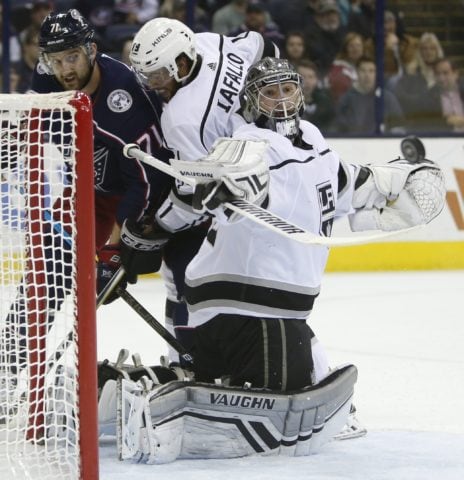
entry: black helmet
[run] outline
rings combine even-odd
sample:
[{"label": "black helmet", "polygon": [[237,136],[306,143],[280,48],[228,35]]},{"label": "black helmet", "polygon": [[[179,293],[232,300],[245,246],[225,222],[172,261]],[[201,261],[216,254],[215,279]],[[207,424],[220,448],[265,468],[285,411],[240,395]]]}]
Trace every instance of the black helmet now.
[{"label": "black helmet", "polygon": [[[288,60],[270,57],[265,57],[250,67],[247,73],[243,89],[241,93],[241,100],[242,114],[247,122],[254,122],[261,126],[267,127],[291,139],[299,135],[299,118],[304,109],[304,99],[301,87],[302,83],[301,76],[296,72],[294,67]],[[288,82],[294,83],[296,87],[290,98],[281,97],[282,101],[276,105],[272,111],[263,108],[261,101],[264,96],[261,90],[265,87],[271,85],[281,85]]]},{"label": "black helmet", "polygon": [[65,13],[50,13],[44,20],[40,29],[39,42],[39,46],[43,54],[58,52],[79,46],[88,44],[93,41],[94,31],[90,24],[86,20],[77,9],[72,9]]}]

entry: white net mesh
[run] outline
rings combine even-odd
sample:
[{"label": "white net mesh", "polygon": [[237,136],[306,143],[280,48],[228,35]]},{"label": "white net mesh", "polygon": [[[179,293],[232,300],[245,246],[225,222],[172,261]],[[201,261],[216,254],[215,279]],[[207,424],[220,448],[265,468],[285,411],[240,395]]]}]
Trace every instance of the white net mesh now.
[{"label": "white net mesh", "polygon": [[0,95],[1,158],[0,289],[0,478],[51,479],[81,479],[80,469],[77,332],[76,283],[76,216],[75,212],[76,174],[76,131],[75,108],[69,103],[73,96],[72,92],[64,94],[34,95]]}]

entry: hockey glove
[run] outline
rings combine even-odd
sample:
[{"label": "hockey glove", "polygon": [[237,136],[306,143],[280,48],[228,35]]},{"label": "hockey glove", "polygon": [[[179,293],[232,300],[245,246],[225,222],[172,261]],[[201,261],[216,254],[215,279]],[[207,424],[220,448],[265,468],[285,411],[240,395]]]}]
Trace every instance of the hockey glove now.
[{"label": "hockey glove", "polygon": [[393,231],[428,223],[439,214],[444,205],[446,192],[443,174],[437,164],[427,160],[413,164],[403,160],[395,160],[385,165],[362,167],[361,172],[364,178],[355,189],[352,203],[356,210],[349,218],[352,231],[360,231],[374,229],[380,229],[386,231]]},{"label": "hockey glove", "polygon": [[196,185],[193,196],[192,205],[194,211],[201,213],[207,211],[211,212],[217,209],[222,204],[236,199],[236,197],[222,181],[211,181],[213,182],[204,183]]},{"label": "hockey glove", "polygon": [[139,223],[133,220],[126,219],[121,230],[121,261],[125,271],[127,279],[129,283],[136,283],[138,275],[156,272],[160,269],[162,260],[162,252],[164,246],[170,238],[171,234],[161,229],[157,224],[153,223],[149,224]]},{"label": "hockey glove", "polygon": [[[96,276],[97,278],[97,296],[102,291],[112,278],[121,265],[120,249],[118,245],[114,244],[109,244],[104,246],[99,250]],[[114,290],[103,303],[105,305],[109,304],[120,296]],[[127,283],[123,280],[120,284],[124,289]]]}]

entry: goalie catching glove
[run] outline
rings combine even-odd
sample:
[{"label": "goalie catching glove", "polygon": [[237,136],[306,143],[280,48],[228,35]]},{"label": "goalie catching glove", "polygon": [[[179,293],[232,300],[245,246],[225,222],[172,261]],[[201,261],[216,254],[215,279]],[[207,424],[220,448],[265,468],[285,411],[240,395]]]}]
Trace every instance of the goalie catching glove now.
[{"label": "goalie catching glove", "polygon": [[385,231],[393,231],[428,223],[440,213],[444,205],[446,191],[443,174],[437,164],[428,160],[423,160],[413,164],[405,160],[398,159],[392,161],[385,165],[361,167],[356,180],[352,203],[357,212],[349,216],[351,231],[359,231],[377,229]]},{"label": "goalie catching glove", "polygon": [[258,206],[263,203],[267,196],[269,187],[269,169],[264,154],[268,145],[267,141],[241,140],[226,138],[222,138],[217,140],[210,153],[205,157],[196,162],[174,161],[173,165],[182,175],[194,178],[197,183],[194,190],[192,207],[198,213],[209,212],[220,218],[229,217],[228,212],[223,210],[222,204],[236,199],[245,200]]},{"label": "goalie catching glove", "polygon": [[153,222],[149,224],[136,222],[137,221],[127,219],[123,224],[120,236],[121,262],[123,266],[129,283],[136,283],[138,275],[156,272],[161,268],[163,246],[168,242],[171,235]]}]

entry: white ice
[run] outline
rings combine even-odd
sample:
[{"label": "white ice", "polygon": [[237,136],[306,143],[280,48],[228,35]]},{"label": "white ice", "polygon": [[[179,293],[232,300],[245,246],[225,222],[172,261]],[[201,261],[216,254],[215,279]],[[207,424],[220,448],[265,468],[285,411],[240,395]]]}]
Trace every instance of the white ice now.
[{"label": "white ice", "polygon": [[[160,466],[131,464],[117,461],[115,442],[101,443],[100,454],[101,480],[219,480],[288,480],[312,479],[326,480],[464,480],[464,271],[435,272],[423,271],[394,273],[326,274],[321,295],[316,302],[310,323],[320,340],[325,346],[332,364],[354,363],[358,369],[358,381],[355,387],[355,401],[359,418],[369,431],[364,438],[328,443],[318,455],[294,458],[280,457],[252,457],[224,460],[184,460]],[[108,358],[113,361],[121,347],[141,353],[144,363],[158,362],[159,356],[166,352],[164,341],[119,299],[112,304],[101,308],[98,313],[99,359]],[[129,287],[130,292],[159,319],[163,320],[164,290],[160,280],[150,279]]]}]

